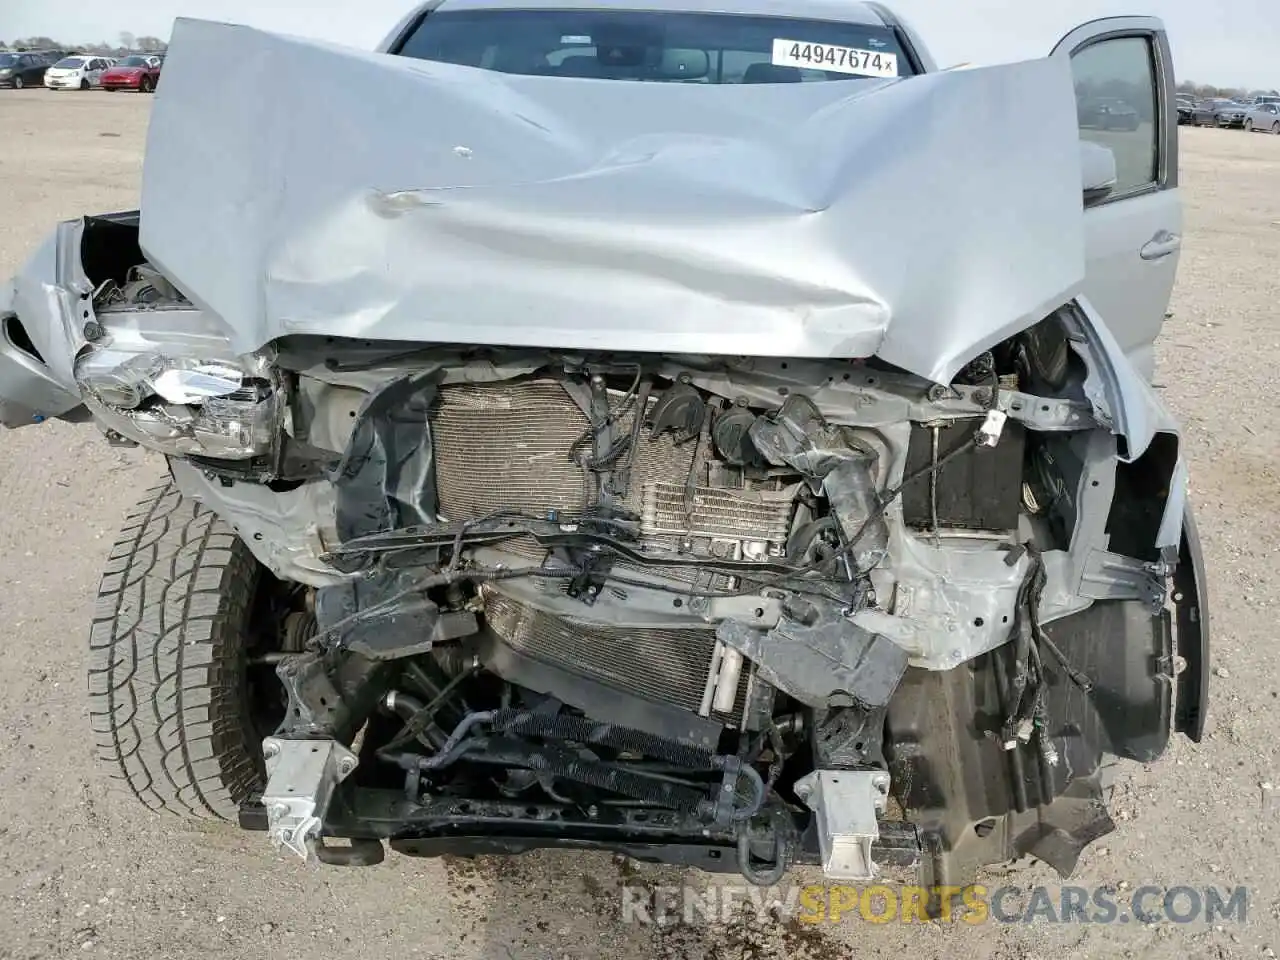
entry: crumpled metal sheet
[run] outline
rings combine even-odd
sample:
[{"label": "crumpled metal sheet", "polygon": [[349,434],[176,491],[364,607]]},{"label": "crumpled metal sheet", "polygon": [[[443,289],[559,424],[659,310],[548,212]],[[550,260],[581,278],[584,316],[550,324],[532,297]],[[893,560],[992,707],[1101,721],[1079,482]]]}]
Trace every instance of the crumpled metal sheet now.
[{"label": "crumpled metal sheet", "polygon": [[247,352],[286,334],[596,349],[802,357],[879,357],[925,377],[944,382],[977,352],[1041,318],[1077,293],[1084,270],[1078,130],[1069,67],[1061,58],[888,81],[748,85],[633,83],[509,75],[369,53],[222,24],[179,20],[151,120],[143,182],[141,243],[146,254],[191,299],[227,322],[235,349]]}]

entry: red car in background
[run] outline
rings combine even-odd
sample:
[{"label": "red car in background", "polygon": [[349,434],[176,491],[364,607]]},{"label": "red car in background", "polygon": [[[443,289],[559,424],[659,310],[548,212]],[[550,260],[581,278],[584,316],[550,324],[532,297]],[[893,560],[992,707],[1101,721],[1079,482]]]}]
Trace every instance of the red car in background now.
[{"label": "red car in background", "polygon": [[120,60],[101,75],[100,82],[103,89],[109,91],[124,89],[130,89],[145,93],[153,91],[158,83],[163,61],[161,57],[145,55],[130,55]]}]

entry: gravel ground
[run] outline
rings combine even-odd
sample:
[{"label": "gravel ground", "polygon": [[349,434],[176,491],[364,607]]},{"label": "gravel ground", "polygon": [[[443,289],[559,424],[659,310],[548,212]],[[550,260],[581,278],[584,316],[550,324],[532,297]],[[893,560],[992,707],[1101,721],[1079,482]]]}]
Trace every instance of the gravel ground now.
[{"label": "gravel ground", "polygon": [[[1135,770],[1119,785],[1118,832],[1088,851],[1073,883],[1128,890],[1144,884],[1249,886],[1248,923],[930,926],[849,922],[833,928],[751,921],[662,931],[619,923],[619,883],[678,882],[679,871],[632,867],[605,856],[536,855],[507,861],[418,861],[394,856],[377,868],[344,871],[304,865],[271,852],[261,835],[190,828],[176,819],[153,817],[109,789],[93,761],[86,716],[85,637],[100,565],[126,507],[162,470],[158,458],[106,447],[93,428],[55,424],[0,435],[0,613],[11,654],[0,681],[0,957],[105,956],[173,959],[262,955],[339,958],[381,954],[446,958],[676,957],[681,958],[990,957],[1008,960],[1069,956],[1193,958],[1272,956],[1280,949],[1280,894],[1274,850],[1275,817],[1262,807],[1261,784],[1278,776],[1272,720],[1280,693],[1277,649],[1267,635],[1280,610],[1276,565],[1280,487],[1275,427],[1254,421],[1252,399],[1266,393],[1280,348],[1274,305],[1280,297],[1280,190],[1280,138],[1191,129],[1182,135],[1187,237],[1178,289],[1159,357],[1158,384],[1185,424],[1214,600],[1215,677],[1209,735],[1199,749],[1180,739],[1162,762]],[[0,92],[0,275],[8,277],[57,219],[135,205],[150,98],[131,94],[35,92]],[[1017,882],[1058,882],[1041,867],[1019,872]]]}]

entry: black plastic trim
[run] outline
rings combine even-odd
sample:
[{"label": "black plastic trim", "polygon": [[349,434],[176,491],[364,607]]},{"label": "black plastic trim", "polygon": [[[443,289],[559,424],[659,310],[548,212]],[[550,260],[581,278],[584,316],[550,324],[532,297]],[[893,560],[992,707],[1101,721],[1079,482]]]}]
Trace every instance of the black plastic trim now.
[{"label": "black plastic trim", "polygon": [[1198,744],[1203,740],[1207,716],[1210,661],[1210,610],[1205,567],[1200,538],[1190,506],[1185,511],[1178,566],[1173,578],[1177,654],[1186,662],[1177,677],[1174,729]]}]

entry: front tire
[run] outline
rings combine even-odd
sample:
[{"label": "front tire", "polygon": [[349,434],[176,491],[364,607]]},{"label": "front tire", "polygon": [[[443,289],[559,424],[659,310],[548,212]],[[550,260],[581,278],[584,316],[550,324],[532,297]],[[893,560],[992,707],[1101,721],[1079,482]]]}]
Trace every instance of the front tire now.
[{"label": "front tire", "polygon": [[147,78],[144,77],[139,84],[139,93],[148,93],[152,92],[153,86],[152,82]]},{"label": "front tire", "polygon": [[14,89],[17,90],[23,89],[25,82],[21,76],[15,76],[13,82]]},{"label": "front tire", "polygon": [[88,91],[90,88],[90,82],[86,79],[82,79],[79,89],[82,91]]},{"label": "front tire", "polygon": [[194,820],[236,820],[240,804],[263,784],[246,683],[246,657],[255,597],[263,572],[246,546],[221,519],[181,495],[171,481],[150,490],[128,516],[105,566],[90,634],[88,679],[91,721],[99,757],[145,807]]},{"label": "front tire", "polygon": [[1246,132],[1253,132],[1254,129],[1253,124],[1251,119],[1247,119],[1244,123],[1243,128]]}]

